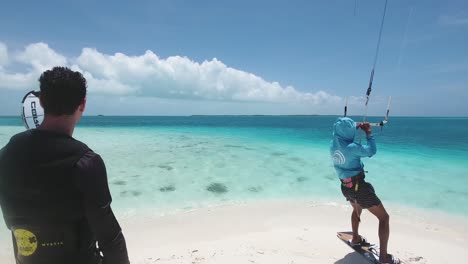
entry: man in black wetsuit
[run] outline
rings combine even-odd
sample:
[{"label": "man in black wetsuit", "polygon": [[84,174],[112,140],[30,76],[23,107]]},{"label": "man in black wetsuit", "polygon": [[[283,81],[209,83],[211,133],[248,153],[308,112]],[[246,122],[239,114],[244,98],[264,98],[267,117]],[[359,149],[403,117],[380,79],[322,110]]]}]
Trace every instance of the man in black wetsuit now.
[{"label": "man in black wetsuit", "polygon": [[10,141],[0,152],[0,203],[6,225],[12,233],[16,264],[129,264],[124,236],[110,206],[112,199],[109,191],[105,166],[103,160],[83,143],[72,137],[75,126],[83,114],[86,102],[86,80],[81,74],[64,67],[56,67],[43,73],[40,78],[40,100],[45,112],[44,121],[39,127],[13,136]]}]

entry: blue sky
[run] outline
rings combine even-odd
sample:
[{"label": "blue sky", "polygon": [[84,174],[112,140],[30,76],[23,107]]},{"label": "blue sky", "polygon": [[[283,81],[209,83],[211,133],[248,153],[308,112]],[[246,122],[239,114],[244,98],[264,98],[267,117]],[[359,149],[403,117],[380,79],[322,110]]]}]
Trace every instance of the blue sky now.
[{"label": "blue sky", "polygon": [[[0,115],[15,115],[18,111],[18,103],[25,92],[38,87],[37,79],[43,70],[59,64],[66,65],[84,73],[89,83],[88,114],[121,114],[176,115],[205,114],[341,114],[345,97],[350,96],[350,114],[363,114],[363,96],[366,90],[373,61],[384,0],[260,1],[166,1],[82,1],[71,3],[64,1],[12,1],[3,4],[0,13]],[[435,1],[389,0],[369,112],[372,116],[384,114],[387,97],[392,96],[392,113],[396,115],[441,116],[468,116],[468,1]]]}]

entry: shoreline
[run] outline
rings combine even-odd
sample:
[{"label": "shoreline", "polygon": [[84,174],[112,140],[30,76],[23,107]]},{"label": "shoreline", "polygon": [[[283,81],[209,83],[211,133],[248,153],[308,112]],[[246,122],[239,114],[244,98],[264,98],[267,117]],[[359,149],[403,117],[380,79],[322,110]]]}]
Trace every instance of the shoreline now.
[{"label": "shoreline", "polygon": [[[116,206],[119,202],[118,200],[113,202],[113,211],[122,218],[141,216],[157,218],[200,210],[206,210],[225,207],[231,207],[242,206],[252,204],[281,204],[285,203],[292,204],[310,204],[310,206],[327,206],[341,208],[348,208],[349,204],[340,193],[339,196],[322,198],[316,197],[304,197],[300,196],[287,198],[283,197],[273,198],[258,198],[252,197],[239,200],[198,201],[194,203],[186,204],[175,204],[165,207],[149,208],[145,207],[131,208],[120,208]],[[468,215],[458,212],[454,212],[442,209],[419,207],[411,205],[404,205],[397,202],[391,202],[383,200],[384,206],[389,214],[396,214],[400,217],[408,217],[409,219],[430,218],[437,218],[438,222],[445,221],[449,221],[456,225],[466,223],[468,229]]]},{"label": "shoreline", "polygon": [[[364,262],[362,258],[336,238],[336,232],[351,230],[349,219],[352,208],[344,203],[323,202],[299,199],[287,200],[252,201],[241,203],[219,205],[186,210],[172,211],[159,216],[152,213],[121,214],[117,210],[117,216],[126,237],[131,263],[141,264],[154,263],[286,263],[329,263],[342,264],[347,263],[356,264]],[[391,234],[389,244],[389,251],[408,263],[456,263],[468,258],[468,221],[464,218],[437,212],[387,205],[387,209],[390,215]],[[368,238],[370,242],[378,243],[377,229],[378,225],[377,219],[368,212],[363,212],[360,233]],[[0,239],[0,262],[4,264],[13,264],[10,239]]]}]

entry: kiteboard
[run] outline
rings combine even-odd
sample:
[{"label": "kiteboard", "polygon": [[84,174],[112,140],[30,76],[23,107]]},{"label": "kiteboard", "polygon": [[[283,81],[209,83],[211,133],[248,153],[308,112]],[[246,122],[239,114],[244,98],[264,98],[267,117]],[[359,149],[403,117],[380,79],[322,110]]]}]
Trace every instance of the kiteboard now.
[{"label": "kiteboard", "polygon": [[381,262],[379,262],[379,250],[378,246],[374,244],[370,244],[365,246],[361,246],[359,245],[355,246],[351,245],[349,241],[351,240],[353,236],[353,232],[337,232],[337,237],[346,244],[353,249],[358,253],[370,263],[377,264],[381,264]]}]

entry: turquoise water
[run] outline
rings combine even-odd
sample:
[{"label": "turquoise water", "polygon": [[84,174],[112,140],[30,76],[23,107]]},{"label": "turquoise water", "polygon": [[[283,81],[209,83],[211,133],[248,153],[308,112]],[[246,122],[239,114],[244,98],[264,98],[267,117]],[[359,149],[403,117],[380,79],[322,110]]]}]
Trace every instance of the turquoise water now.
[{"label": "turquoise water", "polygon": [[[156,210],[167,208],[189,208],[229,202],[263,199],[306,198],[345,203],[341,195],[338,180],[330,161],[328,149],[331,136],[331,127],[336,117],[330,116],[195,116],[191,117],[84,117],[75,131],[75,138],[82,140],[102,156],[106,163],[114,208],[121,211]],[[468,118],[412,118],[394,117],[384,131],[375,130],[378,152],[373,158],[365,159],[368,181],[372,182],[382,201],[413,207],[431,209],[468,216],[468,167],[465,162],[468,157]],[[0,146],[4,145],[13,134],[24,130],[18,117],[0,117]],[[380,121],[371,117],[370,121]]]}]

